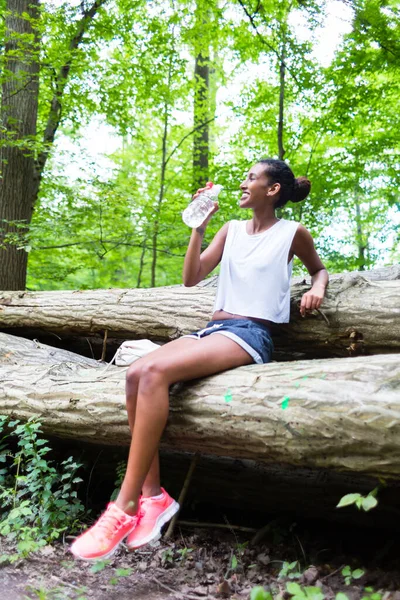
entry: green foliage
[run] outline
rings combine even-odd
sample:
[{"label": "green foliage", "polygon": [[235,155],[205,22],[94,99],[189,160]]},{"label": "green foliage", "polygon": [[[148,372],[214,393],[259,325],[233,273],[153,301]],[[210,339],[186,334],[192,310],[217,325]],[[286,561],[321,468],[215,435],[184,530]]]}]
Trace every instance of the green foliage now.
[{"label": "green foliage", "polygon": [[251,590],[250,596],[250,600],[273,600],[271,593],[266,591],[263,587],[259,586],[257,586]]},{"label": "green foliage", "polygon": [[95,574],[102,571],[109,565],[111,561],[107,559],[105,560],[96,560],[92,566],[90,567],[90,571]]},{"label": "green foliage", "polygon": [[[41,437],[41,424],[32,419],[25,423],[17,421],[8,421],[6,417],[0,416],[0,462],[2,466],[0,470],[0,498],[3,508],[2,519],[0,523],[0,534],[15,543],[18,553],[12,557],[25,556],[58,538],[67,528],[72,529],[76,526],[78,517],[82,514],[83,507],[77,496],[77,487],[82,480],[75,472],[82,466],[71,457],[63,461],[58,470],[48,456],[51,450],[46,440]],[[15,438],[17,449],[12,451],[10,444]]]},{"label": "green foliage", "polygon": [[184,564],[189,554],[193,552],[193,549],[185,546],[184,548],[176,550],[180,558],[180,564]]},{"label": "green foliage", "polygon": [[[286,585],[286,592],[295,600],[324,600],[324,595],[321,588],[313,586],[302,586],[294,582],[288,582]],[[281,598],[282,594],[275,596],[268,592],[261,586],[257,586],[251,590],[250,600],[273,600],[274,597]],[[336,600],[349,600],[346,598],[336,598]]]},{"label": "green foliage", "polygon": [[345,582],[346,585],[350,585],[354,579],[355,580],[359,579],[365,574],[365,570],[359,569],[352,570],[350,566],[348,565],[342,569],[341,574],[343,575]]},{"label": "green foliage", "polygon": [[375,592],[372,587],[365,587],[364,590],[364,594],[361,598],[361,600],[382,600],[383,594],[379,592]]},{"label": "green foliage", "polygon": [[117,477],[114,483],[115,487],[111,495],[110,501],[114,501],[117,497],[124,478],[125,476],[127,463],[126,460],[122,460],[124,461],[119,461],[116,466],[116,473]]},{"label": "green foliage", "polygon": [[[24,596],[24,600],[66,600],[66,594],[65,587],[60,585],[55,587],[49,588],[43,585],[39,587],[35,587],[31,585],[28,585],[25,590],[29,592],[29,596]],[[74,600],[87,600],[87,596],[84,594],[87,590],[87,586],[83,586],[75,589]]]},{"label": "green foliage", "polygon": [[377,486],[376,488],[364,496],[358,493],[354,493],[343,496],[337,505],[337,508],[349,506],[354,505],[360,510],[368,511],[374,508],[378,505],[378,501],[376,497],[379,489]]},{"label": "green foliage", "polygon": [[278,575],[278,579],[285,579],[283,578],[295,579],[301,577],[301,573],[299,570],[299,565],[298,561],[294,561],[290,563],[285,561],[282,566]]},{"label": "green foliage", "polygon": [[168,548],[164,550],[161,555],[161,560],[162,566],[164,566],[169,563],[172,564],[174,561],[174,553],[172,549],[170,548]]},{"label": "green foliage", "polygon": [[292,596],[293,600],[324,600],[324,595],[319,587],[312,586],[308,586],[302,587],[298,583],[292,582],[286,583],[286,589],[288,593]]},{"label": "green foliage", "polygon": [[[361,0],[345,4],[351,12],[351,27],[326,67],[316,56],[316,37],[325,20],[325,1],[265,3],[252,13],[249,3],[226,4],[199,0],[195,3],[165,1],[161,11],[158,0],[117,0],[102,7],[86,25],[84,38],[77,49],[70,46],[82,17],[82,4],[43,2],[37,24],[42,42],[35,52],[41,63],[37,135],[13,141],[37,156],[51,149],[29,232],[24,221],[16,224],[3,243],[14,244],[29,253],[28,289],[139,287],[180,283],[183,259],[190,233],[179,217],[191,197],[193,179],[193,141],[199,133],[193,131],[197,85],[193,72],[194,57],[203,54],[210,66],[209,103],[203,113],[211,118],[209,134],[209,178],[225,185],[218,212],[207,228],[205,246],[225,221],[251,215],[238,209],[239,185],[246,170],[262,156],[278,156],[277,122],[283,52],[285,70],[283,120],[284,157],[297,175],[307,175],[313,181],[312,193],[303,204],[287,205],[279,216],[302,221],[311,231],[327,268],[336,271],[365,268],[399,259],[399,141],[397,125],[400,92],[398,59],[400,26],[398,13],[390,2],[383,5],[379,0]],[[85,125],[103,123],[119,142],[119,148],[98,165],[86,157]],[[56,94],[62,101],[62,119],[57,134],[62,142],[53,147],[42,137],[52,117],[52,102]],[[61,77],[63,65],[68,65],[68,78]],[[294,23],[304,22],[305,36]],[[0,21],[0,39],[4,39],[4,22]],[[305,272],[296,262],[295,273]],[[75,152],[65,149],[74,144]]]}]

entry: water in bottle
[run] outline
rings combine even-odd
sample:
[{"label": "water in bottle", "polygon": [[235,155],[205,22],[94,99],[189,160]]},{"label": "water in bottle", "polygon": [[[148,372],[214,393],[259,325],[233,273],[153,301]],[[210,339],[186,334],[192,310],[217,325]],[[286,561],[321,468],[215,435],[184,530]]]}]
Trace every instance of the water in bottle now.
[{"label": "water in bottle", "polygon": [[199,227],[214,208],[214,203],[217,199],[220,192],[223,186],[218,184],[217,185],[211,184],[211,186],[207,188],[194,199],[182,213],[182,218],[185,224],[192,228],[196,228]]}]

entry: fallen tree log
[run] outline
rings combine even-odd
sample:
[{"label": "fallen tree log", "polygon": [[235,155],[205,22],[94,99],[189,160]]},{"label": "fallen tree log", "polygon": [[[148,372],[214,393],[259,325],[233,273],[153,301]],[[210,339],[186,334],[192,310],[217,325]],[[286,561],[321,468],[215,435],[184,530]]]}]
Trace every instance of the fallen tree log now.
[{"label": "fallen tree log", "polygon": [[[149,338],[155,341],[165,342],[202,327],[210,319],[215,291],[212,287],[200,287],[187,288],[178,286],[172,287],[145,289],[39,292],[0,292],[0,330],[10,333],[16,333],[25,337],[43,336],[49,333],[67,338],[71,336],[87,337],[100,343],[106,331],[110,345],[121,339]],[[400,279],[390,280],[371,280],[359,274],[348,273],[333,279],[321,310],[300,318],[298,307],[302,295],[309,287],[303,283],[297,283],[292,286],[291,299],[291,325],[280,326],[274,334],[276,352],[275,357],[280,360],[292,360],[296,358],[319,358],[400,352]],[[390,274],[396,277],[397,271],[391,267]],[[378,277],[384,277],[381,269]]]},{"label": "fallen tree log", "polygon": [[[329,469],[400,479],[400,355],[380,355],[370,357],[291,362],[285,364],[251,365],[185,384],[180,384],[172,390],[170,418],[162,443],[169,449],[252,460],[268,464],[277,463],[295,467]],[[45,432],[60,437],[118,446],[129,444],[130,437],[124,403],[125,368],[110,367],[105,371],[104,365],[71,353],[0,333],[0,413],[24,420],[36,416],[41,422]]]}]

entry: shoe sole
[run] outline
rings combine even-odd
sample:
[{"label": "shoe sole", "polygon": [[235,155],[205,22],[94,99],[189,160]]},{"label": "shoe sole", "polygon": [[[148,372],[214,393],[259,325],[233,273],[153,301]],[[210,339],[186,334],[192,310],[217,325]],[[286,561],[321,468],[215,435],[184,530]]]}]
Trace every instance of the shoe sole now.
[{"label": "shoe sole", "polygon": [[160,515],[156,521],[155,525],[150,533],[146,537],[141,539],[140,545],[127,545],[128,551],[133,551],[161,538],[161,530],[164,525],[180,510],[180,505],[175,500],[162,515]]},{"label": "shoe sole", "polygon": [[99,556],[91,558],[89,558],[82,556],[76,552],[71,549],[70,550],[70,551],[77,559],[86,561],[87,562],[95,562],[99,560],[105,560],[112,557],[115,554],[119,547],[123,542],[130,534],[134,529],[136,525],[114,546],[114,548],[106,554]]}]

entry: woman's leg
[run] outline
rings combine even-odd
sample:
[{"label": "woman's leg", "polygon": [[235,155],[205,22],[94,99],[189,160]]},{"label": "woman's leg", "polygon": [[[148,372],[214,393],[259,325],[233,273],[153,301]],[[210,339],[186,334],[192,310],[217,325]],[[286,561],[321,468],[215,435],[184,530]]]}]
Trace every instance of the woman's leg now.
[{"label": "woman's leg", "polygon": [[136,412],[126,474],[116,503],[124,512],[133,515],[137,512],[139,495],[150,468],[154,468],[153,463],[161,436],[167,420],[169,405],[169,386],[175,382],[199,378],[253,362],[249,354],[234,341],[222,335],[214,334],[200,340],[182,338],[171,344],[151,354],[140,367],[137,389]]},{"label": "woman's leg", "polygon": [[[166,344],[133,363],[129,368],[126,375],[126,405],[129,425],[132,435],[134,428],[136,413],[137,398],[139,383],[143,367],[149,362],[160,359],[164,356],[168,355],[172,352],[179,352],[184,351],[193,344],[197,344],[199,341],[192,338],[180,338]],[[160,472],[158,451],[156,451],[151,465],[142,487],[143,496],[148,497],[155,496],[161,493],[160,482]]]},{"label": "woman's leg", "polygon": [[[155,472],[149,475],[150,469],[155,469],[154,462],[162,432],[165,426],[168,414],[169,402],[168,394],[170,385],[174,382],[199,378],[253,362],[249,354],[231,339],[221,335],[214,334],[200,340],[185,338],[173,342],[149,355],[142,363],[136,365],[138,384],[136,394],[133,387],[132,394],[136,399],[136,412],[130,416],[130,422],[134,424],[126,474],[116,502],[108,505],[107,509],[93,526],[75,540],[71,547],[71,551],[76,557],[86,560],[95,560],[111,556],[122,541],[129,535],[128,542],[147,516],[135,516],[138,510],[139,496],[146,477],[155,476]],[[155,515],[156,528],[150,522],[150,534],[147,539],[131,540],[130,548],[135,548],[154,538],[154,531],[158,530],[172,516],[167,511],[172,508],[172,515],[176,510],[175,502],[166,493],[161,497],[170,502],[168,509]],[[163,520],[157,524],[158,516]]]}]

